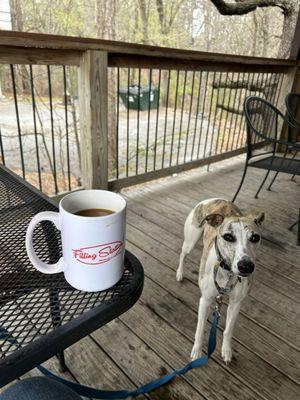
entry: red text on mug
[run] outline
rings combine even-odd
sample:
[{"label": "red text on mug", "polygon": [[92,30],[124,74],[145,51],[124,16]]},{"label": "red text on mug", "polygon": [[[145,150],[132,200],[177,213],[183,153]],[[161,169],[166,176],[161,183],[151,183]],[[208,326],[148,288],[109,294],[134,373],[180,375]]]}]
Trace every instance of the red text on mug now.
[{"label": "red text on mug", "polygon": [[123,242],[119,241],[114,241],[114,242],[88,247],[82,247],[78,249],[73,249],[73,255],[77,261],[85,264],[92,265],[97,265],[105,263],[109,261],[121,253],[123,246]]}]

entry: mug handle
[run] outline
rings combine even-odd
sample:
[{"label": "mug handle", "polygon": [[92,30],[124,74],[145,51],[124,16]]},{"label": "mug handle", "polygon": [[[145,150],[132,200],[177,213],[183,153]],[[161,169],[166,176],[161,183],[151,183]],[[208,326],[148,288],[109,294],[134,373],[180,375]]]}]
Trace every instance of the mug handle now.
[{"label": "mug handle", "polygon": [[64,268],[64,264],[62,256],[57,263],[51,264],[42,261],[37,255],[33,247],[32,240],[33,232],[37,224],[43,221],[49,221],[53,223],[56,228],[60,230],[59,213],[55,212],[47,211],[45,212],[41,212],[35,215],[30,222],[27,229],[26,236],[26,246],[27,254],[33,266],[39,271],[46,274],[52,274],[56,273],[63,272]]}]

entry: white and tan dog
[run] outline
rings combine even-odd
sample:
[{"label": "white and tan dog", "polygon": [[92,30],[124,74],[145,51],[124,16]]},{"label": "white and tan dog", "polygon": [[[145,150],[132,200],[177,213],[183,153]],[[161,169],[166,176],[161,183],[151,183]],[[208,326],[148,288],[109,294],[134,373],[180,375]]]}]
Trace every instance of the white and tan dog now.
[{"label": "white and tan dog", "polygon": [[184,261],[187,254],[191,252],[198,240],[203,234],[203,251],[200,264],[199,279],[199,285],[201,292],[198,314],[198,321],[194,344],[191,355],[192,360],[201,356],[204,330],[205,323],[207,319],[211,303],[215,300],[217,295],[229,294],[229,303],[227,311],[226,327],[223,334],[222,355],[225,362],[230,363],[232,356],[232,349],[231,345],[233,330],[242,302],[248,292],[252,273],[255,268],[256,253],[261,239],[260,228],[264,218],[264,214],[243,216],[237,206],[227,200],[215,198],[203,201],[196,205],[187,217],[184,228],[184,240],[176,277],[178,281],[182,281]]}]

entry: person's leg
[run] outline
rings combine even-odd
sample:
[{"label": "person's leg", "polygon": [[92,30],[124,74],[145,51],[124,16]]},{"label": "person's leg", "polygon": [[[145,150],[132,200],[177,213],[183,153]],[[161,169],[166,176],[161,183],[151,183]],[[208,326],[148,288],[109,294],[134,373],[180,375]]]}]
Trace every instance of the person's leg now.
[{"label": "person's leg", "polygon": [[0,394],[0,400],[83,400],[80,396],[65,385],[62,384],[52,379],[44,377],[33,377],[35,378],[30,378],[19,381],[13,385]]}]

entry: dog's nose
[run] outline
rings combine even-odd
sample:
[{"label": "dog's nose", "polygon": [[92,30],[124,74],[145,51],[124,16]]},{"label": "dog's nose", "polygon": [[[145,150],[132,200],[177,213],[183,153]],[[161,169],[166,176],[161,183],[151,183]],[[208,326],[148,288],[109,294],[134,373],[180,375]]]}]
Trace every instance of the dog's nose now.
[{"label": "dog's nose", "polygon": [[255,267],[254,263],[248,259],[243,259],[239,261],[237,265],[238,266],[238,270],[243,274],[250,274],[254,271]]}]

